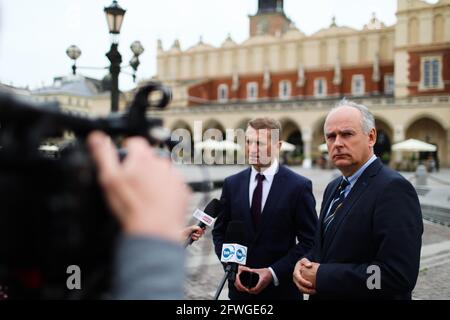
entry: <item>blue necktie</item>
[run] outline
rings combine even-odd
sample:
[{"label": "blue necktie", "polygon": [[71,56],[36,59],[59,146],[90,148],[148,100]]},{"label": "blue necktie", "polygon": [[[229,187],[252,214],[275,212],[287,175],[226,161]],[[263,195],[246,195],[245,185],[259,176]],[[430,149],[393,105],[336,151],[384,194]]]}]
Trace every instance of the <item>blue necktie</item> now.
[{"label": "blue necktie", "polygon": [[257,226],[259,224],[262,211],[261,209],[262,203],[262,197],[263,185],[264,175],[262,175],[258,173],[256,176],[257,182],[258,180],[257,185],[253,193],[252,199],[251,210],[254,225]]},{"label": "blue necktie", "polygon": [[323,222],[323,236],[326,236],[325,235],[332,223],[334,219],[336,213],[340,208],[342,205],[345,198],[345,188],[350,184],[346,178],[344,177],[341,181],[340,185],[336,191],[335,196],[332,202],[331,203],[331,207],[324,219]]}]

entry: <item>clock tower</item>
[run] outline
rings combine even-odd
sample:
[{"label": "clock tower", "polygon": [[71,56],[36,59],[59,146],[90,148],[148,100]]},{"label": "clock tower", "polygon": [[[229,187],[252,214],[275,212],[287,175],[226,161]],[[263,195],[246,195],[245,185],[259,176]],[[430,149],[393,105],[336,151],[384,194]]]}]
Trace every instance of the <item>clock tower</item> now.
[{"label": "clock tower", "polygon": [[256,15],[250,16],[250,36],[253,37],[254,36],[268,34],[276,36],[284,34],[288,29],[291,22],[289,18],[285,15],[283,7],[283,0],[258,0],[258,10]]}]

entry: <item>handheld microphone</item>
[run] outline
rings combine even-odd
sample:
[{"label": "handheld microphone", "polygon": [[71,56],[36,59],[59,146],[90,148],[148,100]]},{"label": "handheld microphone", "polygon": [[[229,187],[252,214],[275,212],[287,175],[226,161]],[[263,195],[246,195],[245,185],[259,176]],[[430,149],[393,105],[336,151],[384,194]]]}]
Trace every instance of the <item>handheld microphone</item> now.
[{"label": "handheld microphone", "polygon": [[227,263],[225,270],[225,274],[221,281],[214,298],[216,301],[220,295],[220,294],[227,279],[234,283],[238,269],[239,264],[244,265],[246,264],[247,254],[245,226],[244,222],[240,221],[231,221],[228,225],[224,241],[222,248],[221,257],[221,262]]},{"label": "handheld microphone", "polygon": [[[196,225],[203,229],[207,226],[212,226],[214,223],[217,217],[221,212],[223,208],[221,201],[214,199],[209,202],[204,211],[196,209],[193,215],[200,222]],[[194,241],[190,234],[185,243],[185,247],[192,244]]]}]

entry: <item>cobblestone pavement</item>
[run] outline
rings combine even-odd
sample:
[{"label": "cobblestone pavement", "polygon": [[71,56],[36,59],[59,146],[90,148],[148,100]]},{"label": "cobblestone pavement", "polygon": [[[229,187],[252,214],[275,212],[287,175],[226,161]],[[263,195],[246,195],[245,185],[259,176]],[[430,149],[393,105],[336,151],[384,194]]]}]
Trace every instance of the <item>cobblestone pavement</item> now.
[{"label": "cobblestone pavement", "polygon": [[429,222],[424,221],[424,229],[421,264],[418,280],[413,295],[414,299],[428,299],[450,300],[450,228]]},{"label": "cobblestone pavement", "polygon": [[[424,220],[424,229],[421,264],[419,276],[413,295],[413,299],[435,299],[450,300],[450,228]],[[204,237],[187,249],[187,266],[186,299],[208,300],[213,298],[223,274],[223,270],[214,252],[212,241],[211,231],[209,228]],[[294,170],[307,177],[313,181],[313,190],[317,203],[317,209],[319,209],[322,196],[325,186],[333,176],[335,172],[310,169],[294,168]],[[234,167],[221,167],[210,169],[209,175],[214,179],[227,176],[242,169]],[[193,212],[194,208],[203,208],[208,200],[201,194],[195,194],[192,201],[189,215]],[[450,170],[445,170],[435,175],[450,182]],[[210,198],[220,197],[220,189],[210,193]],[[227,283],[219,299],[227,299]],[[413,174],[404,174],[406,178],[411,178]],[[194,223],[191,218],[188,223]],[[431,180],[429,185],[434,186]],[[188,179],[191,174],[187,173]],[[448,194],[450,196],[450,186]],[[190,181],[195,178],[191,177]]]},{"label": "cobblestone pavement", "polygon": [[450,300],[450,272],[449,268],[448,263],[431,268],[426,268],[421,270],[419,276],[417,284],[413,294],[413,299],[438,300]]}]

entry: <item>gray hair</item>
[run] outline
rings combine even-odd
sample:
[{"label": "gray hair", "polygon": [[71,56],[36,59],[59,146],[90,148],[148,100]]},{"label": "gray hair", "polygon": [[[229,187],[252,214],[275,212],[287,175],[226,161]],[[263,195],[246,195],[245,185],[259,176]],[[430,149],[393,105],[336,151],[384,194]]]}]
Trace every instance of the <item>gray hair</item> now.
[{"label": "gray hair", "polygon": [[366,106],[362,105],[363,104],[358,104],[355,102],[344,98],[335,105],[328,114],[329,115],[330,114],[337,109],[341,108],[342,107],[351,107],[356,109],[359,110],[362,116],[361,126],[364,133],[367,134],[371,131],[371,129],[375,128],[375,120],[373,115]]}]

